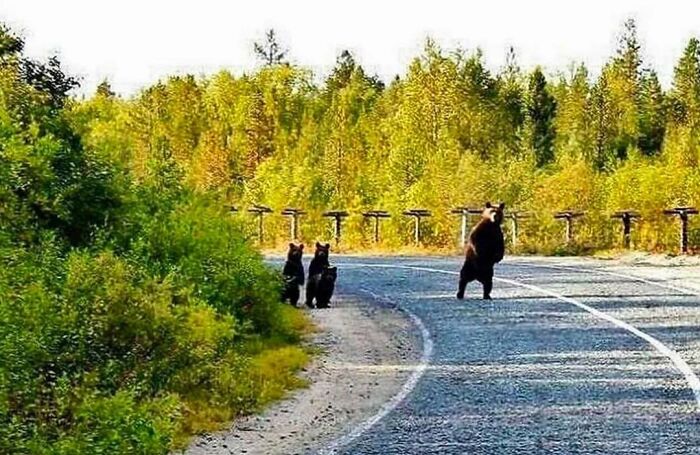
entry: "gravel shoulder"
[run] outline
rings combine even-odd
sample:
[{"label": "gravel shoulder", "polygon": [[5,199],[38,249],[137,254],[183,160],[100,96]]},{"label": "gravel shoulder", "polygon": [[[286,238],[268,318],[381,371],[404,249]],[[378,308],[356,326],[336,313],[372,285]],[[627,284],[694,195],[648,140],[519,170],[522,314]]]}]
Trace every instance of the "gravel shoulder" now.
[{"label": "gravel shoulder", "polygon": [[309,311],[319,331],[310,342],[311,346],[320,348],[321,352],[302,375],[310,382],[309,387],[295,392],[286,399],[274,405],[259,415],[246,417],[235,422],[229,430],[202,436],[193,442],[185,453],[192,455],[215,454],[298,454],[313,453],[376,413],[384,403],[397,393],[410,374],[411,368],[405,368],[415,364],[420,357],[419,338],[409,319],[397,310],[340,295],[330,309]]}]

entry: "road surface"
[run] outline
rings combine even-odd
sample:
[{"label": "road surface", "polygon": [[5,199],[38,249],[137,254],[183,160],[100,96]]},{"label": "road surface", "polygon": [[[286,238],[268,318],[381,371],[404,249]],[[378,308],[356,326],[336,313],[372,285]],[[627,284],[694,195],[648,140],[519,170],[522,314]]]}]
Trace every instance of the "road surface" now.
[{"label": "road surface", "polygon": [[343,429],[317,453],[360,454],[553,454],[673,454],[700,453],[700,339],[700,300],[696,292],[652,278],[640,279],[594,266],[570,267],[559,261],[507,260],[497,267],[492,301],[482,301],[479,283],[471,283],[464,302],[454,298],[461,259],[334,257],[339,269],[338,293],[369,300],[376,305],[396,306],[405,312],[419,336],[421,355],[400,390],[369,418],[351,428]]}]

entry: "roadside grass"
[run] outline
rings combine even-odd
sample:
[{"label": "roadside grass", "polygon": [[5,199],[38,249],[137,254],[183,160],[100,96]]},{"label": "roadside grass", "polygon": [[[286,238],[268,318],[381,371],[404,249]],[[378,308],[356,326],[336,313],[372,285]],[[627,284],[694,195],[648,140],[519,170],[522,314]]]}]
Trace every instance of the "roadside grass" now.
[{"label": "roadside grass", "polygon": [[267,406],[283,398],[290,392],[308,386],[308,381],[299,377],[298,373],[307,366],[311,359],[317,352],[314,347],[306,344],[305,340],[315,332],[316,328],[305,313],[285,305],[279,310],[279,316],[293,335],[284,337],[253,337],[243,342],[236,352],[229,353],[217,367],[218,371],[212,383],[200,388],[192,389],[180,397],[184,405],[183,419],[174,437],[174,446],[176,450],[185,449],[194,436],[227,428],[236,418],[262,411]]}]

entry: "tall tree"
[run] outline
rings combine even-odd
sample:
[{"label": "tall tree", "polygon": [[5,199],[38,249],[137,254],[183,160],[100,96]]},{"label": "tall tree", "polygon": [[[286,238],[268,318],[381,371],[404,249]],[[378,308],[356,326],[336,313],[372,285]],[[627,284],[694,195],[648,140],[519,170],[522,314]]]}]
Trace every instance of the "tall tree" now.
[{"label": "tall tree", "polygon": [[562,76],[559,82],[554,88],[557,104],[557,114],[555,118],[556,136],[556,148],[558,155],[590,160],[593,146],[591,138],[591,127],[589,105],[590,87],[588,77],[588,71],[585,65],[581,64],[571,68],[569,76]]},{"label": "tall tree", "polygon": [[288,50],[282,47],[280,43],[278,42],[276,33],[273,28],[266,32],[264,41],[260,43],[254,43],[254,51],[256,55],[265,65],[269,66],[281,64],[285,62],[285,59],[288,53]]},{"label": "tall tree", "polygon": [[104,79],[97,87],[96,91],[96,95],[106,98],[114,98],[116,95],[111,86],[111,85],[107,79]]},{"label": "tall tree", "polygon": [[484,64],[482,52],[478,50],[468,56],[458,53],[458,88],[461,101],[458,105],[459,110],[459,127],[457,131],[457,136],[460,143],[465,150],[478,152],[480,156],[486,157],[497,148],[503,137],[503,133],[500,126],[502,119],[500,109],[499,84]]},{"label": "tall tree", "polygon": [[674,76],[672,88],[669,95],[672,119],[678,124],[687,125],[697,125],[700,120],[700,41],[696,38],[691,38],[688,43],[679,61],[674,70]]},{"label": "tall tree", "polygon": [[652,70],[647,70],[643,72],[640,83],[640,90],[639,97],[640,101],[639,110],[639,136],[638,145],[641,151],[647,155],[652,155],[659,152],[664,139],[666,127],[666,106],[665,97],[656,73]]},{"label": "tall tree", "polygon": [[24,46],[24,40],[21,36],[16,34],[8,27],[0,22],[0,61],[16,56],[22,53]]},{"label": "tall tree", "polygon": [[326,93],[334,93],[348,85],[353,74],[358,70],[358,66],[352,53],[347,50],[343,50],[336,60],[336,64],[326,81],[325,86]]},{"label": "tall tree", "polygon": [[513,133],[513,137],[523,123],[525,116],[522,76],[514,48],[510,47],[507,52],[505,65],[499,76],[499,85],[500,99],[504,115],[505,125],[508,129],[508,132]]},{"label": "tall tree", "polygon": [[249,179],[253,177],[256,169],[262,161],[273,153],[274,147],[274,120],[267,111],[263,93],[260,88],[255,88],[248,101],[248,109],[246,113],[245,132],[247,150],[245,152],[245,178]]},{"label": "tall tree", "polygon": [[56,56],[51,56],[46,63],[29,59],[22,60],[21,73],[25,81],[39,91],[48,94],[52,109],[58,110],[62,108],[68,96],[70,91],[78,87],[79,83],[78,79],[64,72],[60,62]]},{"label": "tall tree", "polygon": [[665,148],[665,154],[673,162],[691,167],[695,167],[700,160],[700,113],[700,41],[696,38],[691,38],[688,43],[674,71],[673,84],[669,94],[670,119],[668,134],[670,142],[670,147]]},{"label": "tall tree", "polygon": [[361,65],[358,64],[353,54],[347,50],[343,50],[336,60],[336,65],[327,79],[325,83],[325,92],[332,93],[348,85],[351,79],[355,73],[368,82],[377,89],[382,91],[384,84],[379,80],[377,76],[368,77]]},{"label": "tall tree", "polygon": [[530,131],[528,135],[530,140],[530,146],[535,153],[536,163],[538,166],[542,166],[552,161],[554,157],[554,149],[555,131],[554,120],[556,112],[556,102],[553,96],[549,93],[545,76],[538,66],[532,73],[529,78],[527,95],[526,100],[527,122]]},{"label": "tall tree", "polygon": [[618,158],[622,158],[626,155],[628,148],[638,146],[640,135],[639,129],[641,69],[642,62],[641,53],[641,47],[637,34],[636,22],[632,19],[628,19],[624,24],[623,31],[620,37],[616,54],[603,71],[606,75],[606,83],[610,98],[610,118],[614,131],[613,147]]},{"label": "tall tree", "polygon": [[640,77],[641,73],[642,60],[641,55],[641,46],[638,37],[636,22],[632,19],[628,19],[623,26],[623,31],[619,38],[617,54],[614,60],[616,65],[620,68],[625,78],[631,81],[638,81]]},{"label": "tall tree", "polygon": [[615,160],[617,151],[615,148],[616,130],[613,102],[610,87],[610,73],[607,71],[603,71],[596,84],[592,87],[588,107],[593,142],[592,155],[590,158],[591,163],[599,170],[603,170],[610,166]]}]

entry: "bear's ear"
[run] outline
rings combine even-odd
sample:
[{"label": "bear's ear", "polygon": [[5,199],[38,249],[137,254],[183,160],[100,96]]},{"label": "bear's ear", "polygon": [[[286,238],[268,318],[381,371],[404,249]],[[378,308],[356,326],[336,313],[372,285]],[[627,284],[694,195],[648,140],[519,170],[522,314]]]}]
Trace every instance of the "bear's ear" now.
[{"label": "bear's ear", "polygon": [[289,243],[289,247],[290,249],[294,249],[295,247],[294,243]]},{"label": "bear's ear", "polygon": [[330,244],[328,243],[326,243],[325,246],[326,249],[329,249],[330,248]]},{"label": "bear's ear", "polygon": [[299,246],[299,249],[302,250],[304,249],[304,245],[302,242]]},{"label": "bear's ear", "polygon": [[503,202],[499,204],[499,209],[502,210],[505,208],[505,203]]},{"label": "bear's ear", "polygon": [[491,208],[492,207],[491,203],[487,201],[485,204],[486,209],[487,208]]},{"label": "bear's ear", "polygon": [[318,242],[316,242],[316,248],[320,248],[323,246]]}]

